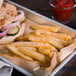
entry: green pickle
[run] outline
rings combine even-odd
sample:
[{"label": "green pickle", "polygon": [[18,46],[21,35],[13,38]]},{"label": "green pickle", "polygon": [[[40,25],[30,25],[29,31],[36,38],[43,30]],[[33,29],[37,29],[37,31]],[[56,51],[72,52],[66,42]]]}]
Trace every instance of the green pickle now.
[{"label": "green pickle", "polygon": [[16,35],[19,31],[19,27],[17,26],[13,27],[12,27],[8,33],[7,35],[11,36],[12,35]]}]

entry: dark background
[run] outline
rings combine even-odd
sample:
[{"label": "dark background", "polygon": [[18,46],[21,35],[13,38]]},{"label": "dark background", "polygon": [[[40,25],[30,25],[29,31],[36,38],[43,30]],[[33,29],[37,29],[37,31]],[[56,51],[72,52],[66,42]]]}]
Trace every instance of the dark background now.
[{"label": "dark background", "polygon": [[[51,18],[52,12],[51,14],[51,9],[49,5],[49,0],[10,0],[22,5],[23,6],[35,11],[41,14],[50,18]],[[69,60],[69,63],[65,65],[62,69],[63,70],[61,70],[54,76],[76,76],[76,55],[75,58],[74,56],[70,62]],[[73,28],[76,29],[76,7],[72,18],[72,19],[70,23],[69,23],[65,25]],[[16,70],[14,69],[12,76],[26,76]]]}]

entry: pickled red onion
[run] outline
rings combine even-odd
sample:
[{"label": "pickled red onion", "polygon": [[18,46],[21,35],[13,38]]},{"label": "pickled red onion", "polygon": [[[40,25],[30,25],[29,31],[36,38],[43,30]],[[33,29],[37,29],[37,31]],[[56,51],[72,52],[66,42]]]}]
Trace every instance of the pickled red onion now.
[{"label": "pickled red onion", "polygon": [[2,33],[0,33],[0,37],[1,37],[5,36],[8,32],[9,30],[8,29]]},{"label": "pickled red onion", "polygon": [[18,21],[17,22],[10,24],[6,27],[1,28],[3,29],[9,29],[13,27],[17,26],[21,23]]},{"label": "pickled red onion", "polygon": [[5,29],[7,30],[2,33],[0,33],[0,37],[4,36],[9,32],[10,28],[14,27],[20,24],[19,20],[18,22],[16,22],[11,24],[6,27],[5,27],[1,29]]},{"label": "pickled red onion", "polygon": [[24,12],[22,10],[18,10],[18,13],[20,13],[14,20],[14,21],[18,21],[22,19],[24,16]]}]

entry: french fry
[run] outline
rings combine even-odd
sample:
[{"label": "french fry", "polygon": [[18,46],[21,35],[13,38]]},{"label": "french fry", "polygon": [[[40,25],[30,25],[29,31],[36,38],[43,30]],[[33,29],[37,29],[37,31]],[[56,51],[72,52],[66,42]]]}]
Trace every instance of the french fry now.
[{"label": "french fry", "polygon": [[40,61],[32,60],[34,61],[30,61],[34,63],[35,63],[39,65],[41,65]]},{"label": "french fry", "polygon": [[72,39],[68,41],[68,45],[69,45],[75,42],[74,41],[73,39]]},{"label": "french fry", "polygon": [[29,35],[29,40],[36,42],[40,42],[49,43],[59,49],[63,48],[64,47],[61,42],[60,43],[57,39],[56,41],[56,38],[47,36],[43,36],[37,37],[33,35]]},{"label": "french fry", "polygon": [[[45,36],[51,38],[52,38],[59,43],[64,45],[65,47],[68,43],[68,40],[65,41],[65,40],[60,39],[53,36]],[[44,35],[43,34],[43,36],[44,36]]]},{"label": "french fry", "polygon": [[16,42],[9,44],[17,47],[25,46],[26,47],[32,47],[41,48],[39,47],[50,49],[52,51],[58,52],[56,51],[59,51],[54,47],[51,45],[47,43],[37,42]]},{"label": "french fry", "polygon": [[8,54],[1,54],[2,56],[10,58],[11,56]]},{"label": "french fry", "polygon": [[59,27],[52,26],[44,25],[32,25],[31,28],[35,30],[36,29],[40,29],[53,32],[57,32],[59,29]]},{"label": "french fry", "polygon": [[63,44],[64,46],[68,45],[68,40],[66,40],[66,41],[52,36],[45,36],[51,38],[52,38],[60,44]]},{"label": "french fry", "polygon": [[23,35],[17,38],[15,39],[18,41],[23,41],[28,40],[28,35]]},{"label": "french fry", "polygon": [[[33,47],[28,47],[22,46],[22,48],[26,48],[24,49],[32,51],[37,51],[37,48]],[[18,45],[17,48],[19,47]]]},{"label": "french fry", "polygon": [[27,50],[23,47],[19,47],[19,51],[30,57],[32,57],[34,59],[39,60],[39,61],[44,63],[45,61],[45,56],[37,52],[33,51]]},{"label": "french fry", "polygon": [[36,36],[43,35],[48,35],[53,36],[60,39],[65,40],[71,40],[72,38],[69,34],[61,33],[55,33],[51,32],[48,30],[36,29],[34,32],[34,33]]},{"label": "french fry", "polygon": [[44,70],[47,69],[47,68],[48,67],[44,66],[39,67]]},{"label": "french fry", "polygon": [[51,59],[53,56],[54,52],[51,52],[49,56]]},{"label": "french fry", "polygon": [[46,66],[46,63],[43,63],[39,61],[33,60],[34,61],[30,61],[32,62],[39,65],[40,67],[38,68],[38,67],[33,70],[35,70],[39,69],[40,68],[42,67],[40,66]]},{"label": "french fry", "polygon": [[46,43],[38,42],[33,42],[27,41],[29,42],[16,42],[9,44],[17,47],[17,46],[21,47],[20,46],[33,47],[37,47],[35,48],[41,47],[46,48],[50,48],[50,44]]},{"label": "french fry", "polygon": [[50,49],[40,48],[39,47],[38,52],[40,52],[41,54],[48,55],[50,54]]},{"label": "french fry", "polygon": [[32,58],[24,55],[23,53],[19,52],[17,48],[13,46],[9,45],[6,45],[6,46],[10,51],[19,56],[26,60],[30,61],[34,60]]},{"label": "french fry", "polygon": [[[44,36],[41,36],[42,40],[43,38],[43,40],[40,41],[41,40],[39,39],[40,37],[35,37],[37,36],[31,35],[29,35],[29,40],[30,40],[34,41],[32,40],[37,41],[38,38],[39,41],[38,42],[44,42],[49,42],[49,40],[47,41],[47,37],[45,40],[46,41],[42,41],[45,39],[44,38]],[[53,51],[57,52],[58,50],[53,46],[51,45],[47,48],[51,50],[49,51]],[[44,46],[44,48],[45,48],[45,47]]]}]

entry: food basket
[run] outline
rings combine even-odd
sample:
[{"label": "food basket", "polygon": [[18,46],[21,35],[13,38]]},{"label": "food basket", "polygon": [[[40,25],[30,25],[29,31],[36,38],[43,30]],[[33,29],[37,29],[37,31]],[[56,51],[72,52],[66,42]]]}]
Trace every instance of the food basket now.
[{"label": "food basket", "polygon": [[[27,8],[13,2],[9,0],[5,0],[8,1],[10,3],[14,4],[14,5],[18,7],[16,8],[23,10],[25,13],[27,19],[33,22],[38,24],[42,24],[56,26],[61,28],[61,32],[70,33],[71,35],[76,37],[76,30],[72,29],[73,28],[67,27],[67,26],[53,20],[44,16],[37,13]],[[30,70],[30,72],[25,69],[27,68],[28,70],[27,63],[25,63],[23,59],[11,57],[7,56],[7,57],[2,55],[1,57],[0,55],[0,59],[1,59],[12,65],[13,67],[24,74],[28,76],[33,76],[33,74]],[[54,76],[67,62],[68,64],[68,60],[69,61],[75,56],[76,52],[76,51],[73,51],[66,59],[53,70],[49,76]],[[5,53],[9,54],[9,52],[4,50],[7,50],[6,49],[2,50],[0,50],[1,53],[4,53],[7,54]]]}]

